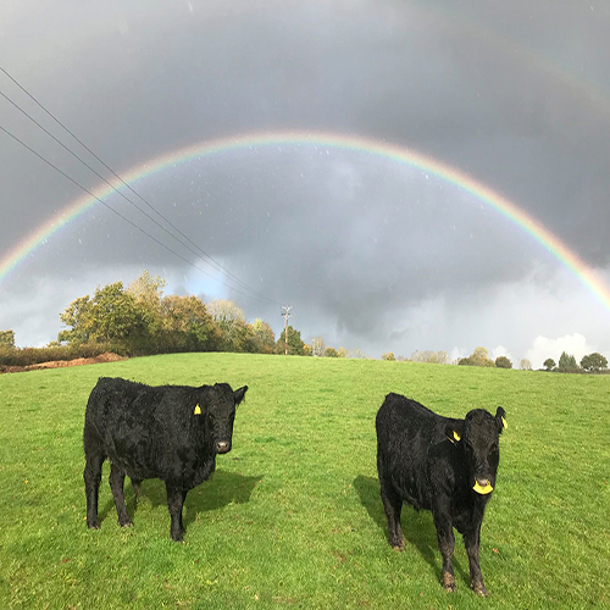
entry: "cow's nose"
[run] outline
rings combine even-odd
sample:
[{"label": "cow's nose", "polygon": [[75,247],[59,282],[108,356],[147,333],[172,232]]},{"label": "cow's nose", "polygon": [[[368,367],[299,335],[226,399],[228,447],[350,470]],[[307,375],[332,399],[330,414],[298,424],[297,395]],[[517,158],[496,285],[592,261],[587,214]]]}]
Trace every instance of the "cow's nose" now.
[{"label": "cow's nose", "polygon": [[217,453],[225,453],[229,451],[230,447],[230,445],[228,441],[219,441],[216,443],[216,447]]},{"label": "cow's nose", "polygon": [[476,477],[475,484],[472,489],[479,494],[483,495],[487,495],[493,491],[493,487],[490,483],[488,478],[480,478]]}]

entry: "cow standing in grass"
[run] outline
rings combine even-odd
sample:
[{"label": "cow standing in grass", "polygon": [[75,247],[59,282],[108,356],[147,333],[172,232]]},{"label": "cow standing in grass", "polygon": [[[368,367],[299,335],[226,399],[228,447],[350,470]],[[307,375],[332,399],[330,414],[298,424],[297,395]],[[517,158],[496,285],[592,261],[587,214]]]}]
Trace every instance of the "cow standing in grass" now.
[{"label": "cow standing in grass", "polygon": [[404,549],[404,540],[400,524],[401,507],[404,500],[418,510],[422,508],[432,511],[440,551],[442,555],[442,583],[445,590],[456,591],[452,560],[455,541],[453,527],[462,534],[469,561],[471,586],[479,595],[487,595],[479,563],[480,532],[485,509],[495,485],[499,459],[499,435],[506,425],[504,408],[498,407],[495,417],[482,408],[469,411],[464,420],[439,416],[415,401],[390,392],[378,412],[376,419],[377,443],[377,464],[383,504],[388,522],[389,543],[396,549]]},{"label": "cow standing in grass", "polygon": [[233,391],[227,383],[198,387],[168,385],[154,387],[117,378],[100,378],[90,395],[86,411],[83,437],[86,462],[84,475],[87,504],[87,524],[89,528],[99,529],[98,506],[99,487],[103,462],[108,456],[111,464],[109,481],[117,511],[119,524],[124,527],[133,525],[126,509],[123,490],[125,475],[129,476],[136,491],[143,479],[158,478],[166,482],[167,502],[171,518],[171,539],[181,542],[184,532],[182,509],[188,491],[210,477],[215,469],[216,455],[231,451],[233,426],[236,407],[244,398],[248,386]]}]

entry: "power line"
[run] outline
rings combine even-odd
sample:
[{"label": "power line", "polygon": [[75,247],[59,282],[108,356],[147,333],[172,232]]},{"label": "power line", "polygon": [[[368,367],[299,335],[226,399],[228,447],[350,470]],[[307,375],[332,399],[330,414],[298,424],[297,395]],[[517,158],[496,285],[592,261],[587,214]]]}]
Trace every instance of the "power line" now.
[{"label": "power line", "polygon": [[114,191],[175,240],[197,256],[202,256],[213,267],[224,272],[229,279],[267,301],[279,305],[280,303],[270,298],[248,285],[217,261],[177,227],[125,181],[50,111],[8,72],[0,66],[0,71],[4,74],[51,118],[100,163],[119,181],[142,201],[158,216],[171,227],[196,249],[196,251],[180,239],[119,190],[115,186],[51,133],[35,119],[5,94],[0,91],[0,95],[3,97],[70,154],[102,180]]},{"label": "power line", "polygon": [[[187,249],[197,256],[201,255],[197,251],[190,247],[179,239],[175,235],[129,198],[123,193],[115,188],[109,181],[75,153],[16,103],[0,90],[0,95],[4,98],[35,124],[45,133],[77,160],[102,180],[129,203],[153,223]],[[237,278],[237,281],[246,288],[256,292]],[[223,268],[219,265],[210,265],[219,270]]]},{"label": "power line", "polygon": [[0,130],[6,134],[56,171],[119,217],[136,229],[151,239],[156,243],[199,271],[211,277],[223,285],[248,298],[252,298],[262,303],[262,299],[243,292],[215,277],[186,258],[159,240],[128,218],[110,206],[104,201],[74,179],[19,138],[0,124]]}]

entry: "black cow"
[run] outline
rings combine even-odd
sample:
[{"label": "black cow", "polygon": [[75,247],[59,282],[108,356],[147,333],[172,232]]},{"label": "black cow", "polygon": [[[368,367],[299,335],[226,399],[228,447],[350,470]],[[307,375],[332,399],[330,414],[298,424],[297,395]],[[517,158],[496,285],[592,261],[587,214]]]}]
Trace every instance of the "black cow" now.
[{"label": "black cow", "polygon": [[188,491],[210,477],[215,469],[216,455],[230,452],[236,406],[242,401],[249,387],[245,386],[235,391],[226,383],[197,387],[169,385],[154,387],[117,378],[100,378],[90,395],[86,411],[83,437],[86,462],[84,475],[87,504],[87,526],[97,530],[100,526],[98,515],[98,496],[103,461],[108,457],[111,464],[109,481],[117,511],[119,524],[124,527],[133,525],[125,506],[123,487],[125,476],[130,476],[136,495],[142,479],[159,478],[166,484],[168,506],[171,517],[171,539],[181,541],[185,532],[182,519],[183,504]]},{"label": "black cow", "polygon": [[424,508],[432,511],[440,551],[442,555],[442,583],[445,590],[456,591],[452,563],[455,540],[453,530],[454,526],[462,535],[469,560],[471,587],[480,595],[487,595],[479,563],[480,532],[485,508],[495,486],[499,457],[499,436],[506,424],[504,408],[498,407],[495,417],[483,409],[471,410],[464,419],[441,417],[415,401],[390,392],[378,412],[376,419],[377,442],[377,465],[383,503],[388,522],[389,542],[395,549],[404,549],[404,540],[400,524],[401,507],[404,500],[417,510]]}]

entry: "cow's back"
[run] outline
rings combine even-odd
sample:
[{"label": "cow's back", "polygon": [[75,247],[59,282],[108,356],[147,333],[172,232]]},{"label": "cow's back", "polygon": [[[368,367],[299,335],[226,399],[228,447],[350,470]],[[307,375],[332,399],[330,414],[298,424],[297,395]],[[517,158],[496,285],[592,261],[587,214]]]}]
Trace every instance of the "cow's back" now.
[{"label": "cow's back", "polygon": [[378,465],[380,476],[384,476],[400,494],[403,499],[417,508],[431,508],[431,491],[428,470],[428,459],[430,450],[438,444],[446,441],[445,428],[452,420],[438,415],[417,402],[400,395],[392,393],[387,395],[377,414],[376,423],[378,450]]},{"label": "cow's back", "polygon": [[186,424],[191,419],[185,415],[194,408],[189,403],[197,401],[191,396],[193,388],[174,386],[153,387],[119,378],[101,378],[91,393],[86,409],[84,435],[85,452],[88,440],[100,443],[105,454],[131,476],[142,478],[158,477],[166,480],[175,465],[174,456],[192,439]]}]

